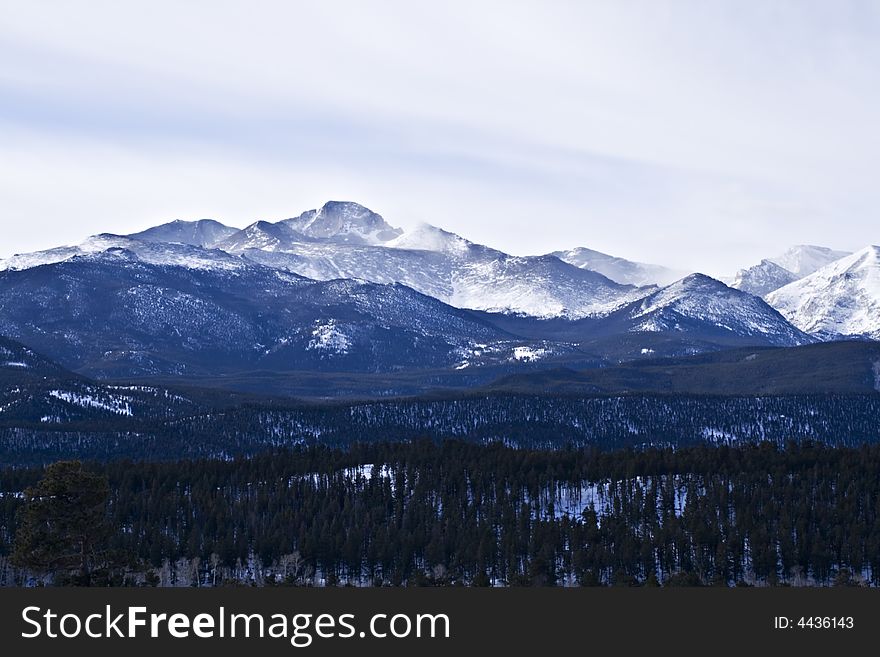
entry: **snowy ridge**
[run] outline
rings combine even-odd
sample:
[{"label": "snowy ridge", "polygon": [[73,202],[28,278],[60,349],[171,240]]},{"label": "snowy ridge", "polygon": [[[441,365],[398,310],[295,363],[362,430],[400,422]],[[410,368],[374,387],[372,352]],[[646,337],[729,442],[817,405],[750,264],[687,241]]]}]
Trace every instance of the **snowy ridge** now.
[{"label": "snowy ridge", "polygon": [[29,254],[16,255],[4,260],[0,260],[0,270],[21,270],[68,261],[74,258],[127,257],[152,265],[176,266],[194,269],[210,269],[235,270],[248,265],[242,259],[219,250],[210,250],[180,243],[165,243],[144,241],[128,237],[109,234],[101,234],[89,238],[77,245],[59,247]]},{"label": "snowy ridge", "polygon": [[[353,279],[383,284],[400,283],[456,307],[477,310],[518,313],[540,317],[564,316],[578,318],[605,314],[651,291],[618,284],[597,273],[570,265],[553,256],[512,256],[488,247],[472,243],[456,234],[426,224],[379,245],[360,242],[339,242],[306,235],[286,225],[259,222],[221,243],[220,247],[254,262],[316,280]],[[299,226],[308,229],[312,224],[302,220]]]},{"label": "snowy ridge", "polygon": [[668,268],[662,266],[631,261],[586,248],[581,247],[569,250],[553,252],[551,255],[580,268],[597,272],[618,283],[637,286],[668,285],[685,276],[688,272]]},{"label": "snowy ridge", "polygon": [[218,243],[240,230],[236,228],[230,227],[211,219],[203,219],[195,221],[189,221],[177,220],[147,229],[127,236],[133,239],[156,242],[178,243],[207,248],[214,248]]},{"label": "snowy ridge", "polygon": [[291,250],[304,237],[288,227],[281,224],[275,224],[264,221],[258,221],[235,233],[218,243],[217,248],[229,253],[238,254],[250,249],[261,250],[270,252]]},{"label": "snowy ridge", "polygon": [[[273,270],[287,282],[348,280],[390,285],[400,284],[457,308],[544,318],[606,318],[641,301],[630,317],[638,321],[625,331],[685,331],[690,320],[736,333],[799,343],[805,336],[750,294],[766,296],[781,287],[789,291],[774,295],[774,305],[791,321],[817,335],[878,335],[873,277],[859,270],[845,273],[862,281],[856,286],[836,282],[836,308],[824,308],[822,299],[804,300],[797,295],[828,295],[830,280],[816,280],[803,287],[791,288],[799,276],[811,276],[847,261],[844,252],[804,244],[738,273],[732,289],[699,274],[679,279],[681,272],[661,266],[629,261],[583,247],[541,256],[513,256],[426,223],[405,232],[388,224],[382,216],[357,203],[330,201],[321,207],[278,222],[257,221],[240,230],[212,220],[174,221],[127,236],[99,234],[80,243],[0,260],[0,270],[22,270],[61,263],[127,262],[214,272],[241,277],[253,270]],[[155,312],[184,307],[208,312],[198,289],[167,294],[162,288],[137,286],[130,287],[131,315],[148,325]],[[314,336],[310,324],[298,327],[314,355],[343,355],[355,336],[345,323],[326,325]],[[358,285],[326,288],[357,296]],[[233,317],[224,323],[231,326],[238,320]]]},{"label": "snowy ridge", "polygon": [[869,246],[851,255],[833,262],[810,275],[777,290],[767,296],[767,301],[793,324],[804,331],[823,338],[839,336],[856,336],[880,339],[880,246]]},{"label": "snowy ridge", "polygon": [[454,306],[493,312],[515,312],[542,318],[557,317],[580,318],[605,315],[650,292],[652,288],[636,288],[617,284],[598,273],[573,267],[553,256],[505,256],[500,258],[484,259],[467,262],[452,273],[453,293],[447,302]]},{"label": "snowy ridge", "polygon": [[[452,256],[465,257],[479,247],[458,235],[426,223],[423,223],[411,231],[406,232],[385,244],[390,248],[414,250],[422,250],[446,254]],[[488,252],[488,247],[481,247]]]}]

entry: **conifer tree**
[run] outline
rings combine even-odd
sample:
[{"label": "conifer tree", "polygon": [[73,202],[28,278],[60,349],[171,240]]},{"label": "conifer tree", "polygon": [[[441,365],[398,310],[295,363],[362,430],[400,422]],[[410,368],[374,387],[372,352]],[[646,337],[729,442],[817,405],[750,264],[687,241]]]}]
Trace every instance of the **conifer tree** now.
[{"label": "conifer tree", "polygon": [[42,479],[34,486],[26,489],[13,551],[13,560],[17,565],[35,573],[52,576],[61,581],[86,586],[91,585],[95,569],[106,565],[108,530],[106,510],[109,492],[107,477],[88,472],[80,461],[61,461],[48,466]]}]

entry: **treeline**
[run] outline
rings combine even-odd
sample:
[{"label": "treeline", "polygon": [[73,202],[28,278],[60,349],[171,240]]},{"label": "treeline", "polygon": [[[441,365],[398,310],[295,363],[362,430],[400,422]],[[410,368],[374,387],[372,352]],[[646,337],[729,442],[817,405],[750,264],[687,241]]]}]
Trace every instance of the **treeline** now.
[{"label": "treeline", "polygon": [[347,445],[357,442],[409,441],[422,437],[437,439],[456,438],[480,443],[500,442],[517,447],[555,449],[569,445],[615,449],[632,447],[773,442],[777,444],[808,440],[839,446],[852,446],[880,441],[880,395],[844,395],[729,397],[681,395],[640,395],[581,397],[496,394],[439,399],[426,398],[379,401],[308,404],[287,402],[251,403],[224,408],[181,409],[173,419],[158,413],[145,416],[101,417],[68,425],[12,426],[0,430],[0,460],[7,463],[38,464],[73,457],[99,460],[130,459],[220,458],[255,454],[263,450],[306,444]]},{"label": "treeline", "polygon": [[[594,448],[545,451],[451,441],[420,440],[412,442],[357,444],[345,450],[312,445],[237,459],[146,463],[123,461],[87,465],[88,472],[107,480],[106,541],[96,553],[107,555],[102,583],[203,586],[237,584],[276,585],[711,585],[770,585],[880,584],[880,445],[836,449],[812,442],[799,443],[603,451]],[[10,559],[25,517],[28,533],[41,526],[26,493],[46,474],[42,468],[0,470],[0,581],[17,584],[66,580],[63,572],[27,566]]]}]

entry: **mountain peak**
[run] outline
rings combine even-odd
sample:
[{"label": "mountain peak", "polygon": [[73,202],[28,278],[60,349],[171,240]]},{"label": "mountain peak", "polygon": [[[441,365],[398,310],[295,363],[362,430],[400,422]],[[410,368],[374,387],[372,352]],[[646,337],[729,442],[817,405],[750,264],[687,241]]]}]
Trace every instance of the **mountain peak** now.
[{"label": "mountain peak", "polygon": [[687,290],[687,291],[702,290],[708,291],[715,290],[729,290],[730,288],[721,281],[705,274],[699,273],[692,273],[669,285],[666,289]]},{"label": "mountain peak", "polygon": [[212,248],[222,241],[238,231],[239,229],[227,226],[213,219],[204,219],[189,221],[178,219],[125,236],[134,239],[151,242],[159,242],[178,243],[207,248]]},{"label": "mountain peak", "polygon": [[880,246],[870,245],[848,256],[836,260],[805,277],[775,291],[767,296],[768,302],[778,310],[791,322],[803,330],[821,336],[866,336],[876,339],[880,338]]},{"label": "mountain peak", "polygon": [[763,300],[745,292],[727,286],[723,282],[696,272],[632,304],[627,311],[630,318],[638,322],[632,330],[643,332],[657,332],[695,330],[699,326],[704,330],[729,333],[737,336],[751,338],[777,345],[791,345],[809,342],[810,338],[791,325]]},{"label": "mountain peak", "polygon": [[737,272],[732,283],[732,287],[757,296],[763,296],[798,279],[797,275],[769,259],[763,259],[759,264]]},{"label": "mountain peak", "polygon": [[288,226],[294,230],[314,238],[326,239],[337,242],[360,244],[383,244],[401,235],[402,231],[389,225],[382,216],[355,202],[328,201],[321,208],[304,212],[298,217],[278,222]]}]

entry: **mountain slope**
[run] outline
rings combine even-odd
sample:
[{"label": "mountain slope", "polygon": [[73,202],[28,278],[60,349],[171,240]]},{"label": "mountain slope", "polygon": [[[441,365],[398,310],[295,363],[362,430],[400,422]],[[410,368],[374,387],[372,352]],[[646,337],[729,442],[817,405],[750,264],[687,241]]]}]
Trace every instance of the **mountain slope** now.
[{"label": "mountain slope", "polygon": [[701,274],[693,274],[625,307],[608,317],[605,330],[620,333],[686,333],[696,337],[712,338],[729,337],[752,340],[757,344],[780,346],[791,346],[812,342],[811,338],[787,322],[780,314],[759,298],[727,286],[721,282]]},{"label": "mountain slope", "polygon": [[550,253],[563,261],[583,269],[597,272],[618,283],[637,286],[668,285],[685,276],[687,272],[671,269],[658,265],[648,264],[630,261],[623,258],[612,256],[588,248],[580,247],[574,249]]},{"label": "mountain slope", "polygon": [[798,279],[797,275],[772,261],[765,259],[757,265],[738,271],[730,287],[761,297]]},{"label": "mountain slope", "polygon": [[297,244],[308,239],[285,224],[262,221],[258,221],[227,237],[217,244],[217,248],[231,254],[240,254],[249,249],[264,250],[270,252],[295,249]]},{"label": "mountain slope", "polygon": [[[329,280],[339,278],[358,279],[378,283],[400,283],[454,306],[467,309],[520,313],[542,317],[554,316],[581,317],[604,314],[650,291],[616,283],[595,272],[578,268],[551,256],[512,256],[488,247],[472,243],[457,235],[429,225],[423,225],[407,233],[389,227],[380,216],[354,204],[336,204],[329,210],[309,211],[298,218],[277,223],[258,222],[218,244],[219,248],[257,263],[317,280]],[[345,212],[339,206],[357,206]],[[336,237],[329,232],[336,229],[342,231]],[[359,218],[360,223],[353,223],[351,217]]]},{"label": "mountain slope", "polygon": [[830,342],[787,348],[759,348],[735,349],[684,358],[649,359],[610,367],[584,370],[558,369],[508,375],[488,386],[489,390],[536,394],[603,394],[648,393],[703,394],[717,395],[870,394],[880,392],[880,344],[869,342]]},{"label": "mountain slope", "polygon": [[644,296],[650,289],[619,285],[598,273],[573,267],[553,256],[505,256],[500,258],[469,260],[452,273],[453,293],[449,301],[453,306],[497,312],[520,312],[536,317],[558,317],[579,318],[606,314],[630,301]]},{"label": "mountain slope", "polygon": [[776,257],[764,259],[757,265],[738,271],[731,282],[732,287],[762,297],[773,291],[811,274],[821,268],[850,254],[849,252],[833,250],[826,247],[811,245],[797,245],[790,248],[784,253]]},{"label": "mountain slope", "polygon": [[279,223],[309,237],[330,240],[339,243],[380,245],[399,236],[402,231],[389,225],[380,215],[357,203],[349,202],[329,201],[317,210],[310,210],[295,218],[284,220]]},{"label": "mountain slope", "polygon": [[101,256],[136,259],[148,264],[181,266],[193,269],[215,269],[232,270],[244,267],[248,264],[239,257],[217,249],[207,249],[182,243],[156,242],[104,233],[89,238],[77,245],[60,247],[32,253],[16,255],[4,260],[0,260],[0,271],[22,271],[36,267],[69,261],[77,258]]},{"label": "mountain slope", "polygon": [[822,338],[838,336],[857,336],[880,339],[880,246],[870,246],[849,256],[833,262],[810,275],[775,291],[767,296],[767,301],[793,324],[802,330]]},{"label": "mountain slope", "polygon": [[383,285],[347,280],[317,282],[277,270],[243,262],[231,269],[157,265],[142,261],[133,252],[123,251],[75,257],[66,261],[18,271],[0,272],[0,333],[26,342],[72,369],[92,376],[109,377],[216,374],[257,369],[272,371],[325,371],[380,372],[409,368],[450,367],[516,361],[517,349],[526,348],[550,354],[554,349],[515,338],[479,318],[400,285]]},{"label": "mountain slope", "polygon": [[122,386],[98,383],[76,374],[18,342],[0,336],[0,427],[34,426],[46,429],[86,422],[96,426],[116,421],[124,422],[129,419],[165,418],[178,413],[192,412],[197,406],[195,402],[162,388],[147,386]]},{"label": "mountain slope", "polygon": [[4,337],[0,337],[0,385],[9,385],[18,386],[36,381],[50,381],[75,380],[81,378],[62,367],[57,363],[35,352],[21,343]]}]

